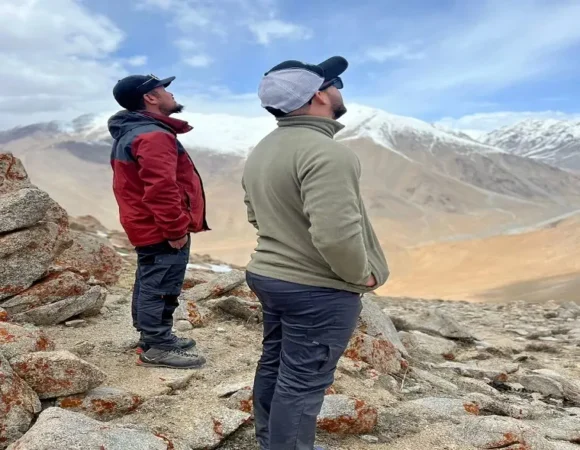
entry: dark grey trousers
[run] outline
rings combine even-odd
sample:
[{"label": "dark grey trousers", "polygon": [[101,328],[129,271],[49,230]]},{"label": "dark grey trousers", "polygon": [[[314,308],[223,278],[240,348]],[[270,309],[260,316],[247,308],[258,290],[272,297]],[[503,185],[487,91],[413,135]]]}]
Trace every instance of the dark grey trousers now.
[{"label": "dark grey trousers", "polygon": [[181,292],[189,258],[190,239],[187,244],[180,250],[173,249],[167,242],[136,248],[138,260],[132,299],[132,313],[133,325],[141,334],[141,339],[150,347],[165,349],[172,349],[177,338],[172,333],[173,315],[178,305],[178,297]]},{"label": "dark grey trousers", "polygon": [[355,328],[361,309],[361,296],[355,293],[291,283],[257,275],[247,272],[248,285],[258,297],[263,307],[264,321],[263,353],[259,362],[254,381],[254,410],[256,435],[261,450],[312,450],[315,439],[317,418],[323,402],[325,390],[332,385],[338,360],[345,350]]}]

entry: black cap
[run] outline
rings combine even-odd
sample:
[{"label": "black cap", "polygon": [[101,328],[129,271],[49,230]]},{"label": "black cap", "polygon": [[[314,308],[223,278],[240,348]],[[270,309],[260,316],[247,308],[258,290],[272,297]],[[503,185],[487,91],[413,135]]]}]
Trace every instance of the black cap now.
[{"label": "black cap", "polygon": [[113,95],[119,105],[128,110],[135,110],[139,108],[143,95],[160,86],[168,87],[175,78],[174,76],[169,78],[161,79],[152,74],[148,75],[131,75],[119,80],[113,89]]},{"label": "black cap", "polygon": [[268,75],[270,72],[287,69],[302,69],[309,70],[323,77],[325,82],[337,78],[348,69],[348,62],[344,57],[338,56],[334,56],[318,64],[310,64],[295,60],[291,60],[285,61],[277,65],[264,74]]}]

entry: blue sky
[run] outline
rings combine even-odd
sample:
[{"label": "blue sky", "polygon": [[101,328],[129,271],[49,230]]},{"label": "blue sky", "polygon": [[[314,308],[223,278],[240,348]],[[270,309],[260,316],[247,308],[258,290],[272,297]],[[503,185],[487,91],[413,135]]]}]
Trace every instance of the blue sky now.
[{"label": "blue sky", "polygon": [[171,75],[178,77],[171,89],[190,111],[256,115],[262,114],[255,90],[263,71],[287,58],[316,63],[332,55],[344,55],[350,62],[343,93],[346,101],[377,107],[391,112],[466,129],[488,129],[526,117],[579,118],[580,84],[580,2],[573,0],[476,0],[333,0],[50,0],[4,0],[0,5],[0,48],[5,60],[0,70],[0,129],[39,120],[68,119],[84,112],[105,112],[117,108],[110,94],[115,80],[129,73],[154,73],[161,77]]}]

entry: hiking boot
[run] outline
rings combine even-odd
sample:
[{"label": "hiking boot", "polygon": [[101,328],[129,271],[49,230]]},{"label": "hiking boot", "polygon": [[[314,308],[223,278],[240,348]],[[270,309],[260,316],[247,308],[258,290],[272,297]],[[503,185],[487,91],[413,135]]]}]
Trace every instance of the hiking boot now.
[{"label": "hiking boot", "polygon": [[[179,349],[186,350],[190,349],[196,346],[196,341],[192,339],[188,338],[176,337],[175,347]],[[142,340],[138,341],[136,353],[141,354],[148,351],[150,347]]]},{"label": "hiking boot", "polygon": [[149,350],[139,355],[139,359],[137,364],[146,367],[163,367],[179,369],[194,369],[202,367],[205,364],[206,360],[203,356],[194,354],[178,348],[167,350],[155,348],[150,348]]}]

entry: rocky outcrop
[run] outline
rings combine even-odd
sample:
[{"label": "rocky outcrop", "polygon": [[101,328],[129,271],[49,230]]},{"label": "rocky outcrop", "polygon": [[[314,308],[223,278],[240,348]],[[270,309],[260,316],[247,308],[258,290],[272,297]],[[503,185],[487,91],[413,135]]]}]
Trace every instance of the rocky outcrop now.
[{"label": "rocky outcrop", "polygon": [[3,312],[3,319],[42,325],[56,324],[82,313],[98,314],[104,300],[103,291],[92,286],[95,282],[109,284],[117,280],[122,261],[111,246],[79,233],[71,233],[66,211],[50,198],[48,194],[31,184],[20,161],[9,154],[0,153],[0,306]]},{"label": "rocky outcrop", "polygon": [[46,335],[42,330],[32,326],[22,327],[15,324],[7,323],[0,323],[0,353],[4,355],[9,360],[18,356],[40,351],[50,351],[55,349],[55,345]]},{"label": "rocky outcrop", "polygon": [[383,374],[392,374],[400,372],[406,363],[401,355],[407,352],[397,333],[396,329],[388,316],[378,308],[371,296],[364,296],[362,300],[363,307],[359,319],[357,328],[353,335],[345,352],[343,355],[355,361],[361,361],[368,364],[374,369]]},{"label": "rocky outcrop", "polygon": [[95,236],[77,231],[71,231],[70,234],[73,239],[73,244],[54,260],[53,264],[66,270],[85,271],[99,281],[109,285],[115,284],[118,280],[122,264],[122,259],[106,238]]},{"label": "rocky outcrop", "polygon": [[13,369],[38,395],[42,399],[49,399],[83,393],[102,384],[106,378],[106,374],[98,368],[67,351],[55,351],[51,352],[37,352],[19,356],[10,361]]},{"label": "rocky outcrop", "polygon": [[99,387],[84,394],[64,397],[58,399],[55,406],[75,412],[80,412],[92,418],[102,421],[108,421],[128,414],[136,410],[143,401],[141,397],[121,389],[109,387]]},{"label": "rocky outcrop", "polygon": [[169,449],[167,440],[160,436],[155,435],[142,427],[109,425],[105,427],[102,422],[90,418],[82,414],[69,411],[59,408],[52,407],[47,409],[40,415],[38,420],[28,433],[11,446],[9,450],[41,450],[68,449],[147,450],[165,450]]},{"label": "rocky outcrop", "polygon": [[337,434],[366,434],[372,432],[377,424],[378,416],[377,409],[365,403],[364,401],[342,395],[326,395],[324,401],[322,408],[317,420],[317,427],[327,432]]},{"label": "rocky outcrop", "polygon": [[0,352],[0,449],[4,449],[9,445],[21,437],[28,429],[35,415],[41,411],[41,404],[39,399],[35,392],[13,371],[6,358]]}]

